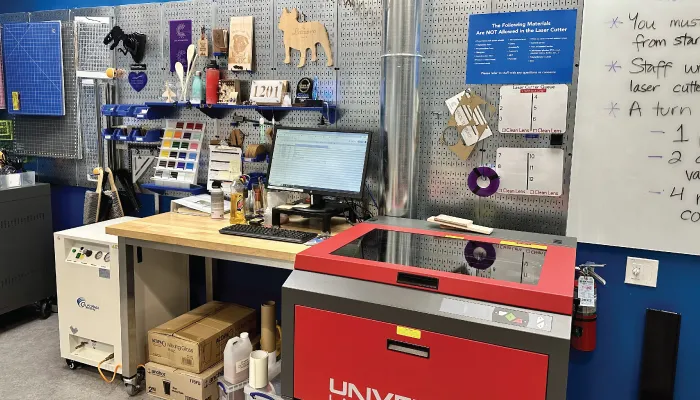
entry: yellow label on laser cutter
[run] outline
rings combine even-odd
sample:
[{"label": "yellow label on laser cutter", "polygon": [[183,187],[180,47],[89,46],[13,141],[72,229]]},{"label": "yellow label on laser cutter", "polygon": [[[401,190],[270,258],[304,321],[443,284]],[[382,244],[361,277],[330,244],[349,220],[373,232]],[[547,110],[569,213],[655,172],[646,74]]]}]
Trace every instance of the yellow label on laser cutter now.
[{"label": "yellow label on laser cutter", "polygon": [[419,330],[401,326],[397,326],[397,335],[408,337],[416,339],[421,339],[421,331]]},{"label": "yellow label on laser cutter", "polygon": [[531,244],[522,243],[511,241],[501,241],[500,244],[503,245],[520,247],[527,248],[542,250],[547,250],[547,246],[545,245]]},{"label": "yellow label on laser cutter", "polygon": [[447,235],[443,236],[446,238],[454,239],[465,240],[465,238],[461,236]]}]

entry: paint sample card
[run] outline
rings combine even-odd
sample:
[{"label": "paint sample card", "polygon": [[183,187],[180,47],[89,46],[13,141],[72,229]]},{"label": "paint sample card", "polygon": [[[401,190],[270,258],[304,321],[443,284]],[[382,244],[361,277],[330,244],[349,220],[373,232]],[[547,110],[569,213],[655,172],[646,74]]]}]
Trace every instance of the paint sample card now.
[{"label": "paint sample card", "polygon": [[557,197],[562,195],[564,159],[564,153],[563,149],[539,148],[497,148],[497,171],[500,177],[500,185],[497,193],[508,194]]},{"label": "paint sample card", "polygon": [[216,179],[221,182],[224,193],[230,194],[233,183],[242,173],[242,149],[237,147],[219,146],[210,147],[208,181],[207,189],[211,192],[213,183]]},{"label": "paint sample card", "polygon": [[524,85],[502,86],[500,91],[498,131],[502,133],[529,134],[565,134],[567,125],[568,99],[568,85],[561,84],[559,85]]},{"label": "paint sample card", "polygon": [[[459,103],[462,96],[471,97],[469,92],[464,91],[445,101],[450,113],[455,115],[455,119],[458,126],[465,126],[460,133],[464,141],[466,146],[470,146],[493,135],[492,130],[487,126],[481,136],[478,135],[477,125],[486,125],[488,124],[481,108],[477,108],[471,111],[468,107],[459,107]],[[471,120],[475,124],[470,124]]]}]

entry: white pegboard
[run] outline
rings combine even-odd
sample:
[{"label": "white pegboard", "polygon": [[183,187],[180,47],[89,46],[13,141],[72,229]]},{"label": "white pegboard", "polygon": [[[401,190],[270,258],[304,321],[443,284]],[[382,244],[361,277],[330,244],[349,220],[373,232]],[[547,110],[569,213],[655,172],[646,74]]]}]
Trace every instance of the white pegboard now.
[{"label": "white pegboard", "polygon": [[[169,70],[168,20],[193,19],[193,41],[198,39],[201,25],[206,25],[211,44],[211,27],[228,29],[230,16],[254,16],[255,67],[253,72],[225,72],[222,77],[249,81],[257,79],[286,79],[293,90],[301,77],[319,78],[322,98],[338,105],[339,118],[336,128],[369,131],[375,133],[371,151],[368,183],[375,198],[378,194],[379,136],[379,108],[380,58],[382,50],[382,0],[196,0],[183,2],[140,4],[92,10],[90,15],[101,16],[113,13],[115,20],[127,33],[138,32],[148,35],[147,51],[144,61],[148,66],[149,85],[140,93],[133,91],[126,81],[119,81],[119,101],[125,104],[159,100],[167,79],[174,83],[177,79]],[[467,176],[475,166],[495,163],[497,147],[550,147],[550,135],[534,138],[498,133],[480,144],[470,159],[462,162],[439,141],[449,116],[444,101],[465,88],[466,62],[469,16],[482,13],[574,8],[579,10],[577,30],[581,29],[583,0],[426,0],[421,47],[423,57],[420,122],[418,215],[421,219],[439,212],[472,218],[485,225],[538,232],[561,234],[565,229],[576,97],[577,73],[569,90],[568,128],[561,147],[565,152],[564,196],[555,198],[502,195],[498,194],[486,199],[475,196],[467,188]],[[297,8],[307,21],[321,21],[328,30],[335,62],[333,67],[327,67],[324,51],[319,48],[319,60],[313,63],[308,54],[306,67],[298,69],[299,52],[293,50],[291,63],[285,65],[282,32],[277,28],[283,8]],[[81,184],[85,161],[42,161],[38,162],[40,168],[56,176],[56,183]],[[207,123],[206,139],[229,134],[234,113],[221,120],[212,120],[198,110],[182,110],[174,118]],[[289,113],[281,122],[284,126],[317,127],[319,113],[295,112]],[[477,85],[470,88],[493,105],[498,106],[499,85]],[[247,122],[239,127],[247,135],[246,144],[258,143],[258,129]],[[208,158],[208,145],[203,148],[199,180],[204,182]],[[128,69],[131,58],[117,53],[117,67]],[[21,20],[28,14],[8,14],[0,16],[0,22]],[[260,117],[254,110],[236,110],[236,114],[256,120]],[[243,171],[265,171],[265,164],[246,164]],[[497,116],[486,113],[490,124],[495,129]],[[164,126],[164,121],[148,121],[148,127]],[[576,44],[577,63],[580,43],[580,32]],[[204,61],[200,60],[196,68],[202,70]],[[140,121],[128,120],[124,122],[142,125]]]}]

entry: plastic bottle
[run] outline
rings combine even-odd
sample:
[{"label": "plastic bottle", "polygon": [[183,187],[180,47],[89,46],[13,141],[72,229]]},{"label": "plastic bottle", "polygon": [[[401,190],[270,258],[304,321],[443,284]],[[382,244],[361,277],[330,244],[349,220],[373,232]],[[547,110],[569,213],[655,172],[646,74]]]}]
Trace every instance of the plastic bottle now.
[{"label": "plastic bottle", "polygon": [[204,91],[203,84],[201,76],[202,75],[201,71],[197,71],[193,79],[190,102],[193,104],[201,104],[204,99],[205,99],[204,95]]},{"label": "plastic bottle", "polygon": [[244,193],[246,186],[244,182],[240,178],[235,181],[232,187],[231,194],[231,203],[230,224],[246,224],[245,213],[245,202]]},{"label": "plastic bottle", "polygon": [[206,68],[206,104],[217,104],[219,99],[219,92],[218,94],[220,75],[220,71],[217,64],[215,60],[211,60]]},{"label": "plastic bottle", "polygon": [[[235,385],[244,381],[249,378],[249,357],[253,350],[252,345],[249,338],[248,333],[244,332],[238,337],[233,338],[228,341],[224,351],[224,379],[228,382]],[[243,389],[234,393],[234,399],[244,398]]]},{"label": "plastic bottle", "polygon": [[224,219],[224,215],[225,211],[224,206],[224,193],[221,187],[221,181],[214,181],[212,184],[212,190],[210,191],[211,197],[211,219]]}]

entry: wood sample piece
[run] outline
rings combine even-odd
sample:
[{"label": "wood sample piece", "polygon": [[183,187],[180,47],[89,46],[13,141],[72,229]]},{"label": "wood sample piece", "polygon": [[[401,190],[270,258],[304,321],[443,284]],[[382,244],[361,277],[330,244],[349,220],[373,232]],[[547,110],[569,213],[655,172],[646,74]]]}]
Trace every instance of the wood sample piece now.
[{"label": "wood sample piece", "polygon": [[208,57],[209,55],[209,42],[206,36],[206,28],[202,27],[201,31],[201,35],[200,38],[198,42],[198,55],[204,57]]},{"label": "wood sample piece", "polygon": [[231,17],[229,36],[228,69],[232,71],[252,71],[253,51],[254,42],[253,27],[253,16],[248,16],[244,17]]},{"label": "wood sample piece", "polygon": [[240,80],[221,80],[219,83],[219,103],[224,104],[232,104],[234,105],[239,104],[240,94]]},{"label": "wood sample piece", "polygon": [[223,54],[227,54],[228,50],[228,31],[224,29],[214,29],[212,33],[213,43],[213,52],[215,56]]},{"label": "wood sample piece", "polygon": [[302,68],[306,63],[306,51],[311,48],[312,56],[312,61],[317,61],[317,50],[316,45],[320,43],[323,48],[327,58],[327,66],[333,66],[334,62],[328,34],[325,26],[321,23],[317,21],[299,23],[298,18],[298,10],[294,8],[291,12],[284,8],[279,23],[279,29],[283,31],[284,35],[285,57],[285,63],[291,63],[291,49],[299,50],[301,53],[300,61],[297,67]]}]

